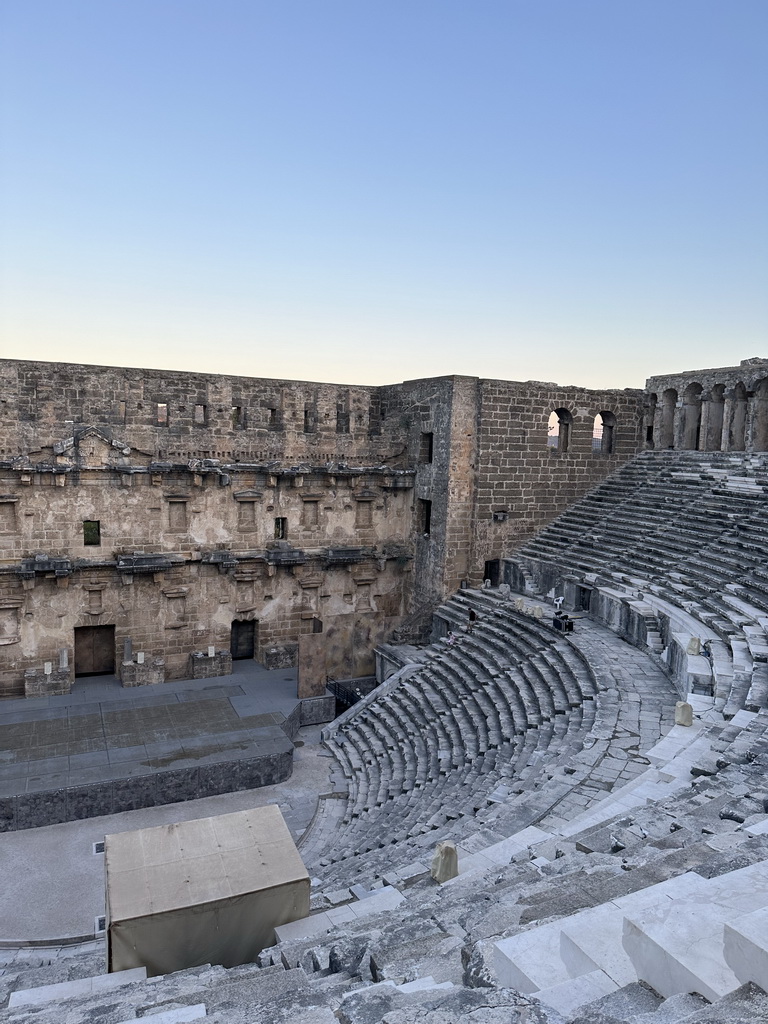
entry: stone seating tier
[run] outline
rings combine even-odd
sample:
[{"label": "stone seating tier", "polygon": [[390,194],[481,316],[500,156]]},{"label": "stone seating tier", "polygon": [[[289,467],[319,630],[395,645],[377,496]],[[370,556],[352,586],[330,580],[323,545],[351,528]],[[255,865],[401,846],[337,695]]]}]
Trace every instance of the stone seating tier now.
[{"label": "stone seating tier", "polygon": [[[563,575],[594,576],[599,581],[609,578],[633,589],[643,589],[683,608],[731,646],[748,640],[757,651],[763,649],[768,607],[768,575],[764,555],[768,538],[768,457],[737,454],[660,452],[642,454],[525,545],[512,561],[521,568],[529,580],[540,579],[546,588]],[[751,708],[766,695],[760,680],[752,691],[750,681],[738,673],[731,677],[731,691],[726,695],[716,681],[719,706],[732,716],[749,700]],[[664,628],[650,630],[653,635],[645,649],[661,657],[667,637]],[[595,507],[601,507],[603,520],[584,530],[584,514],[592,515]],[[625,483],[629,480],[636,490],[628,495]],[[635,507],[627,519],[627,501]],[[637,520],[637,533],[632,530],[632,519]],[[566,532],[571,540],[562,544]]]},{"label": "stone seating tier", "polygon": [[[501,796],[523,807],[525,795],[554,784],[552,780],[583,747],[585,731],[594,723],[596,683],[580,653],[549,626],[516,613],[512,605],[476,592],[462,592],[439,610],[438,617],[457,626],[467,621],[468,602],[481,612],[472,635],[462,634],[453,648],[438,642],[425,662],[398,685],[388,683],[385,697],[371,696],[364,710],[329,731],[329,748],[353,751],[341,770],[367,775],[350,783],[346,809],[336,824],[342,826],[332,852],[322,854],[307,836],[310,869],[326,889],[354,872],[373,886],[394,863],[420,856],[424,847],[447,835],[462,836],[473,830],[470,823],[498,810]],[[574,771],[573,779],[563,775],[569,788],[581,781]],[[552,806],[560,791],[555,787],[545,806]],[[504,647],[505,626],[511,643]]]}]

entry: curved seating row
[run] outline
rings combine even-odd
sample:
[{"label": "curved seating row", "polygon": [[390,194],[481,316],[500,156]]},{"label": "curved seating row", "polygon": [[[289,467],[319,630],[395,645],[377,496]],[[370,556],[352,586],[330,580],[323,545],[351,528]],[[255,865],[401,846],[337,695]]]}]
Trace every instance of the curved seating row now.
[{"label": "curved seating row", "polygon": [[[668,452],[644,452],[529,541],[511,560],[521,568],[528,579],[539,580],[546,589],[564,575],[590,577],[590,582],[634,592],[641,590],[680,608],[703,625],[703,637],[718,638],[725,644],[714,672],[717,707],[730,717],[743,707],[753,711],[765,705],[764,665],[768,651],[765,628],[768,623],[768,456],[739,453]],[[665,644],[649,640],[648,651],[660,654]]]},{"label": "curved seating row", "polygon": [[377,698],[376,691],[361,710],[324,729],[325,744],[337,758],[346,780],[347,797],[342,814],[334,807],[335,840],[331,848],[313,842],[311,833],[302,844],[302,853],[326,889],[353,874],[375,882],[396,862],[403,864],[424,855],[424,848],[449,835],[465,835],[499,799],[488,800],[502,786],[508,786],[512,800],[539,787],[543,765],[551,765],[552,773],[580,749],[594,721],[597,684],[581,654],[551,628],[515,611],[510,603],[488,602],[484,596],[467,590],[440,608],[437,616],[457,629],[467,621],[470,604],[481,610],[472,634],[462,633],[453,646],[437,640],[424,664]]}]

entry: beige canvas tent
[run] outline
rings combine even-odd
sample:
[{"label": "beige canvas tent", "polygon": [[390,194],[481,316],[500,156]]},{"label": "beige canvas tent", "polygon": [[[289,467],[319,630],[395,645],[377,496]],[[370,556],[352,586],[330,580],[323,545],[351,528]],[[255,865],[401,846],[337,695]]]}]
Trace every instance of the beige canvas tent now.
[{"label": "beige canvas tent", "polygon": [[310,880],[278,807],[273,805],[239,812],[106,836],[105,847],[108,970],[112,972],[144,965],[151,976],[209,963],[229,967],[253,961],[262,949],[274,943],[274,927],[308,916]]}]

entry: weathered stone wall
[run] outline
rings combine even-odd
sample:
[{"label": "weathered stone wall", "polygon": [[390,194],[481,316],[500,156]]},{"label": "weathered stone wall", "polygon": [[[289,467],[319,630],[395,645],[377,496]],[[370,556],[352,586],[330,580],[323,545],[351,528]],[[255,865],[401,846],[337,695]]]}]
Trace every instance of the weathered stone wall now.
[{"label": "weathered stone wall", "polygon": [[650,447],[710,451],[768,451],[768,358],[750,358],[742,361],[738,366],[718,368],[650,377],[646,384],[646,440]]},{"label": "weathered stone wall", "polygon": [[73,433],[77,427],[99,425],[112,437],[129,440],[130,446],[161,460],[185,462],[197,458],[237,462],[261,462],[273,459],[379,465],[398,446],[402,450],[402,432],[399,423],[380,418],[380,389],[219,375],[14,360],[0,362],[0,457],[32,453]]},{"label": "weathered stone wall", "polygon": [[[322,631],[328,676],[346,678],[372,673],[372,649],[408,617],[415,625],[464,580],[479,582],[486,561],[510,554],[523,540],[636,452],[641,439],[639,391],[599,391],[451,376],[373,388],[9,360],[0,364],[0,644],[0,693],[22,693],[25,670],[39,671],[66,651],[73,674],[75,628],[113,625],[117,671],[126,639],[153,667],[148,676],[183,677],[193,651],[228,648],[234,622],[255,622],[255,656],[272,667],[295,664],[301,635]],[[547,418],[553,409],[565,410],[571,419],[568,450],[547,447]],[[592,451],[592,424],[597,412],[615,415],[611,454]],[[86,532],[98,523],[97,544]]]},{"label": "weathered stone wall", "polygon": [[[471,584],[480,583],[485,562],[506,556],[638,452],[642,446],[643,393],[637,390],[590,390],[539,382],[522,383],[487,380],[479,381],[475,501]],[[565,408],[572,418],[566,451],[548,445],[548,421],[552,411]],[[595,416],[604,412],[615,416],[610,454],[592,447]]]}]

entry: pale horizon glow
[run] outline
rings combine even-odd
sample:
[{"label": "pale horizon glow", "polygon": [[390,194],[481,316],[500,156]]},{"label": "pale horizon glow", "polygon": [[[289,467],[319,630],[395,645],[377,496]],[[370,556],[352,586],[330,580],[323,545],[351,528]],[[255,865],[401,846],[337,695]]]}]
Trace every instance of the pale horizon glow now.
[{"label": "pale horizon glow", "polygon": [[763,0],[578,0],[393,0],[378,4],[347,0],[133,0],[129,5],[90,0],[15,0],[0,13],[0,91],[2,99],[0,356],[370,385],[451,374],[591,387],[642,387],[647,376],[732,364],[768,353],[768,129],[768,8]]}]

